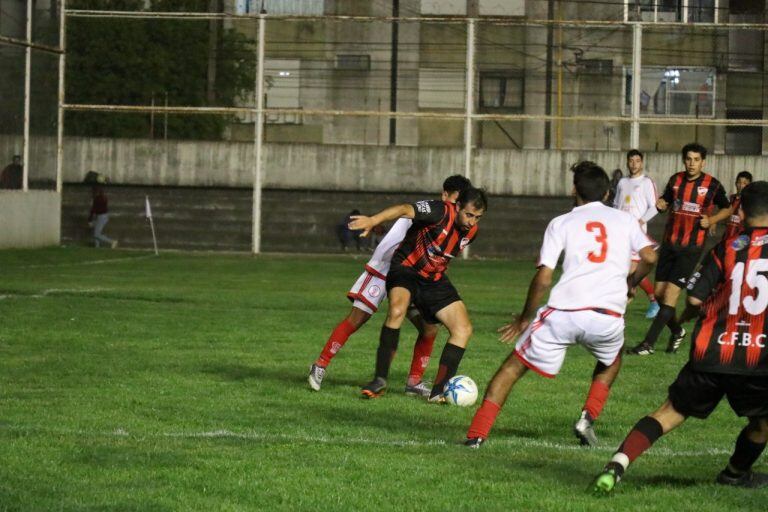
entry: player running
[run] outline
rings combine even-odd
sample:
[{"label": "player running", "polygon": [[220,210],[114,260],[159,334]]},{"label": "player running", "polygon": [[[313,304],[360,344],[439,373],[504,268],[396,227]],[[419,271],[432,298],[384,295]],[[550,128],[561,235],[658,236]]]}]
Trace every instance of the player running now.
[{"label": "player running", "polygon": [[[639,223],[643,232],[647,233],[647,223],[659,213],[656,208],[657,194],[656,187],[652,179],[644,174],[644,154],[635,148],[626,153],[626,164],[630,175],[623,178],[618,182],[613,207],[631,214]],[[646,276],[639,285],[646,294],[650,302],[645,316],[649,319],[655,318],[660,308],[656,299],[651,281]],[[633,263],[630,272],[634,271],[639,259],[636,253],[632,258]]]},{"label": "player running", "polygon": [[768,474],[753,473],[751,468],[763,451],[768,440],[768,327],[765,321],[768,296],[768,182],[760,181],[747,186],[741,193],[740,215],[744,217],[747,227],[741,235],[720,242],[708,255],[701,268],[688,282],[688,307],[683,318],[702,314],[695,326],[689,360],[668,390],[668,398],[658,410],[638,421],[593,484],[591,489],[598,494],[609,494],[621,479],[628,466],[662,436],[679,426],[690,416],[706,419],[725,395],[736,415],[747,417],[749,421],[737,438],[735,448],[727,466],[717,476],[716,483],[751,488],[768,486]]},{"label": "player running", "polygon": [[[308,379],[311,389],[319,392],[329,364],[351,335],[362,327],[377,310],[382,301],[386,298],[386,279],[394,252],[403,240],[412,223],[411,219],[399,218],[377,246],[363,272],[346,296],[353,302],[351,312],[334,329],[317,359],[311,367]],[[406,395],[429,396],[430,386],[421,379],[428,365],[439,326],[424,322],[415,308],[410,308],[407,315],[419,332],[414,348],[413,357],[405,390]],[[460,175],[452,175],[443,182],[442,201],[455,203],[461,191],[471,186],[471,181]]]},{"label": "player running", "polygon": [[466,307],[445,272],[450,261],[476,238],[477,224],[487,208],[487,199],[483,189],[467,188],[460,193],[456,204],[443,201],[422,201],[390,207],[371,217],[359,216],[349,224],[351,229],[362,229],[364,237],[375,225],[400,217],[413,218],[413,223],[394,255],[386,281],[389,303],[387,318],[381,330],[374,379],[361,389],[364,398],[376,398],[385,393],[390,366],[398,345],[400,328],[406,315],[409,304],[413,303],[426,323],[433,325],[441,323],[449,330],[449,337],[441,355],[438,371],[429,397],[430,401],[440,401],[445,383],[455,375],[472,332],[472,327]]},{"label": "player running", "polygon": [[740,233],[742,229],[741,219],[738,213],[741,198],[740,195],[743,189],[753,181],[753,175],[747,171],[742,171],[737,174],[735,182],[736,194],[733,194],[730,198],[730,207],[732,212],[727,221],[723,238],[723,241],[733,237]]},{"label": "player running", "polygon": [[[601,412],[621,365],[621,351],[624,340],[624,312],[627,304],[628,284],[632,289],[646,275],[656,260],[653,244],[631,215],[606,206],[602,202],[608,193],[609,179],[604,170],[593,162],[585,161],[572,166],[576,207],[570,212],[555,218],[549,224],[545,233],[536,274],[531,282],[523,312],[509,324],[499,329],[502,341],[509,342],[517,338],[515,349],[499,368],[487,388],[482,405],[477,411],[466,436],[465,445],[478,449],[486,439],[513,386],[530,369],[545,377],[554,378],[562,367],[567,347],[580,344],[597,358],[590,389],[580,417],[574,426],[574,433],[583,445],[594,445],[597,441],[592,425]],[[547,306],[538,308],[550,286],[559,257],[564,250],[563,275],[551,292]],[[628,277],[632,252],[639,254],[641,260],[634,274]]]},{"label": "player running", "polygon": [[[674,354],[685,339],[686,331],[676,319],[676,306],[681,290],[694,270],[700,258],[708,229],[731,214],[730,206],[723,187],[714,177],[703,172],[706,163],[707,149],[697,143],[691,143],[684,146],[681,152],[686,171],[674,174],[669,180],[664,191],[656,206],[660,212],[670,210],[655,276],[655,293],[661,307],[642,342],[627,351],[628,354],[646,356],[655,353],[654,346],[665,326],[669,327],[671,334],[666,351]],[[716,207],[720,208],[719,212],[711,217],[705,213]]]}]

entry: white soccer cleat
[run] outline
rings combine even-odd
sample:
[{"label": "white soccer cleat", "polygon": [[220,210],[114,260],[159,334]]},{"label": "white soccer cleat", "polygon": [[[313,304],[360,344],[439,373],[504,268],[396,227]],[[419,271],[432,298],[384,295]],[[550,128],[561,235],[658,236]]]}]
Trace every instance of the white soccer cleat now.
[{"label": "white soccer cleat", "polygon": [[308,382],[311,389],[318,392],[321,388],[322,381],[326,373],[326,369],[317,365],[318,364],[312,364],[309,374],[308,378]]},{"label": "white soccer cleat", "polygon": [[583,411],[579,419],[574,425],[573,430],[575,435],[579,440],[582,446],[596,446],[598,443],[596,435],[593,429],[593,420],[586,411]]}]

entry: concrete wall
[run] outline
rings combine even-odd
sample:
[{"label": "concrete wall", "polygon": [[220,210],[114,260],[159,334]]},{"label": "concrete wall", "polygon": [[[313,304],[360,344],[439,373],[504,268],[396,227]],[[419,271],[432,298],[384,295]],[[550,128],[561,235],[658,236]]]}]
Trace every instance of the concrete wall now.
[{"label": "concrete wall", "polygon": [[[315,190],[408,192],[437,190],[446,175],[463,172],[463,151],[459,149],[362,146],[266,144],[264,188]],[[123,139],[67,138],[65,143],[64,182],[80,182],[88,169],[103,172],[116,184],[215,187],[249,187],[252,183],[253,145],[244,143],[161,141]],[[494,195],[557,196],[569,195],[571,188],[570,165],[584,159],[594,160],[609,170],[618,167],[624,168],[624,153],[617,151],[475,150],[471,179]],[[707,169],[729,187],[739,170],[750,170],[759,180],[768,178],[765,156],[710,155],[707,160]],[[671,174],[682,169],[679,153],[654,153],[646,156],[646,168],[661,188]]]},{"label": "concrete wall", "polygon": [[51,191],[33,191],[25,192],[0,190],[0,249],[7,248],[15,248],[38,247],[52,245],[58,245],[60,240],[60,221],[61,195]]}]

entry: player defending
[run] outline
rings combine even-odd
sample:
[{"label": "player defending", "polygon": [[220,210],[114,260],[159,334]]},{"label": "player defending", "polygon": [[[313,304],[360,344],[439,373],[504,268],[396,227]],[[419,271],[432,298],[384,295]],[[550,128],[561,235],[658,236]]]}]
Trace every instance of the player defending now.
[{"label": "player defending", "polygon": [[689,360],[669,388],[667,401],[654,412],[638,421],[593,484],[592,491],[601,494],[610,493],[621,479],[628,466],[662,436],[679,426],[690,416],[705,419],[725,396],[736,415],[748,417],[749,421],[737,438],[734,451],[727,466],[717,476],[716,483],[751,488],[768,486],[768,475],[752,472],[751,468],[763,451],[768,440],[768,361],[766,311],[768,303],[768,280],[765,275],[768,270],[768,182],[760,181],[747,186],[743,191],[739,215],[744,217],[747,227],[738,237],[722,241],[709,253],[702,266],[688,283],[688,307],[682,318],[702,314],[695,326]]},{"label": "player defending", "polygon": [[[601,412],[621,365],[621,351],[624,340],[624,313],[627,303],[628,285],[633,289],[648,272],[656,260],[653,243],[641,229],[639,224],[630,214],[605,206],[602,202],[608,195],[609,179],[604,170],[595,163],[586,161],[572,166],[576,206],[571,212],[553,219],[549,224],[545,233],[536,274],[531,282],[523,312],[512,322],[499,329],[502,341],[510,342],[519,336],[515,349],[503,363],[488,386],[482,405],[477,411],[467,434],[466,446],[478,449],[486,439],[513,386],[530,368],[544,377],[554,378],[561,368],[568,346],[581,344],[597,358],[591,386],[580,418],[574,426],[574,432],[582,444],[594,445],[597,441],[592,425]],[[565,250],[562,276],[551,292],[547,306],[538,308],[549,288],[560,255]],[[635,273],[628,278],[632,252],[638,253],[641,260]]]},{"label": "player defending", "polygon": [[[308,380],[310,386],[314,391],[319,391],[328,366],[333,358],[344,345],[350,336],[366,323],[386,297],[386,288],[385,283],[395,249],[399,246],[412,223],[410,219],[400,217],[379,244],[366,265],[365,269],[346,296],[353,302],[351,312],[334,329],[317,359],[310,369]],[[427,323],[423,321],[416,310],[412,308],[408,313],[408,317],[419,332],[414,348],[413,357],[405,392],[412,395],[428,396],[431,388],[421,380],[430,358],[438,329],[437,325]],[[461,191],[471,186],[471,181],[460,175],[452,175],[443,182],[442,201],[455,203]]]},{"label": "player defending", "polygon": [[[657,194],[656,187],[652,179],[644,174],[644,154],[635,148],[627,152],[626,161],[629,176],[622,178],[618,183],[614,201],[612,206],[623,211],[630,213],[639,223],[643,232],[647,233],[647,223],[659,212],[656,208]],[[646,276],[639,285],[646,294],[650,302],[645,316],[649,319],[655,318],[659,310],[659,306],[655,296],[653,286],[650,280]],[[630,271],[634,272],[639,258],[637,254],[633,254],[632,260],[633,264]]]},{"label": "player defending", "polygon": [[449,330],[449,337],[441,355],[438,371],[429,397],[430,401],[440,401],[445,383],[455,375],[472,332],[472,327],[466,307],[445,272],[450,261],[477,237],[477,223],[487,209],[487,199],[483,189],[467,188],[460,193],[456,204],[440,201],[420,201],[414,204],[395,205],[371,217],[360,216],[350,223],[350,228],[364,230],[363,237],[376,225],[400,217],[413,218],[413,223],[394,255],[386,281],[389,303],[387,318],[381,330],[374,379],[361,389],[364,398],[377,398],[385,392],[390,365],[398,346],[400,327],[412,302],[426,323],[434,325],[441,323]]},{"label": "player defending", "polygon": [[[655,294],[661,306],[643,341],[628,351],[629,354],[644,356],[654,354],[654,346],[666,324],[672,333],[666,351],[674,354],[685,339],[686,331],[676,319],[676,305],[681,291],[699,261],[708,229],[732,214],[724,189],[718,180],[703,172],[706,163],[707,149],[697,143],[691,143],[684,146],[681,152],[686,171],[674,174],[669,180],[664,191],[656,206],[660,212],[670,210],[655,276]],[[704,214],[716,205],[721,210],[712,217]]]},{"label": "player defending", "polygon": [[743,189],[750,184],[753,180],[752,174],[747,171],[742,171],[738,173],[735,181],[736,193],[731,196],[730,201],[730,205],[732,213],[727,221],[723,238],[724,241],[735,236],[741,232],[742,228],[741,218],[738,213],[741,199],[740,195]]}]

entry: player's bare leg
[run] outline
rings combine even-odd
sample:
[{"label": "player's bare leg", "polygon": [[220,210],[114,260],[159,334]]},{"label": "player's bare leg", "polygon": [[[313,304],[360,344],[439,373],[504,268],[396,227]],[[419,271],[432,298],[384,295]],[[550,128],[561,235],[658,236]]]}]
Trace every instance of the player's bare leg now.
[{"label": "player's bare leg", "polygon": [[[660,308],[656,295],[654,287],[647,275],[640,283],[638,286],[644,291],[648,298],[649,304],[645,317],[648,319],[652,319],[656,317]],[[630,275],[633,275],[639,264],[639,261],[632,260],[630,270]]]},{"label": "player's bare leg", "polygon": [[647,450],[663,435],[673,430],[684,422],[686,417],[675,409],[668,399],[664,404],[652,414],[641,419],[637,423],[629,433],[611,459],[592,484],[592,491],[599,494],[609,494],[615,486],[621,479],[629,464],[635,460]]},{"label": "player's bare leg", "polygon": [[661,333],[665,326],[669,328],[672,334],[669,343],[668,352],[676,352],[685,337],[686,332],[679,323],[676,318],[676,305],[681,292],[681,288],[670,282],[657,282],[655,290],[657,300],[660,304],[660,309],[656,317],[652,323],[645,337],[641,343],[626,352],[629,354],[640,355],[649,355],[654,353],[654,347]]},{"label": "player's bare leg", "polygon": [[371,318],[371,314],[356,307],[352,307],[350,313],[335,327],[315,363],[311,366],[308,381],[311,389],[319,391],[328,366],[333,358],[344,345],[352,334],[365,324]]},{"label": "player's bare leg", "polygon": [[448,380],[455,376],[467,345],[472,334],[472,325],[465,304],[461,301],[455,301],[437,312],[435,316],[449,330],[449,336],[441,355],[438,369],[430,395],[430,400],[438,400],[442,395],[443,390]]},{"label": "player's bare leg", "polygon": [[479,448],[483,442],[487,439],[491,429],[509,394],[518,380],[529,370],[520,360],[513,351],[502,364],[487,387],[482,404],[476,412],[466,436],[467,438],[465,445],[474,448]]},{"label": "player's bare leg", "polygon": [[610,365],[606,365],[598,361],[593,372],[592,381],[586,400],[579,419],[574,425],[574,433],[580,441],[582,445],[595,446],[597,443],[597,438],[593,429],[593,423],[599,416],[609,396],[610,389],[618,374],[621,367],[621,355],[619,355],[615,361]]},{"label": "player's bare leg", "polygon": [[411,365],[405,389],[405,394],[424,397],[428,397],[431,390],[429,383],[422,380],[425,371],[428,365],[433,349],[435,340],[439,330],[439,324],[432,324],[425,322],[422,317],[415,308],[411,308],[408,313],[408,318],[418,331],[418,337],[414,345]]},{"label": "player's bare leg", "polygon": [[379,346],[377,350],[375,374],[373,380],[363,387],[361,392],[364,398],[376,398],[382,395],[386,389],[389,370],[399,343],[399,332],[408,311],[412,295],[408,289],[401,287],[393,287],[389,292],[388,297],[389,303],[387,317],[381,330]]}]

